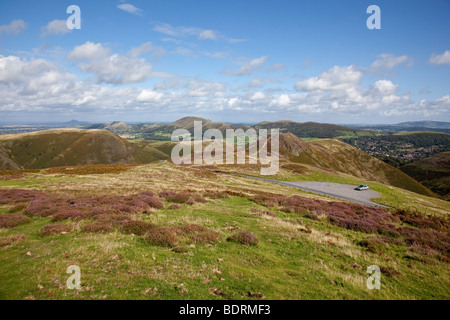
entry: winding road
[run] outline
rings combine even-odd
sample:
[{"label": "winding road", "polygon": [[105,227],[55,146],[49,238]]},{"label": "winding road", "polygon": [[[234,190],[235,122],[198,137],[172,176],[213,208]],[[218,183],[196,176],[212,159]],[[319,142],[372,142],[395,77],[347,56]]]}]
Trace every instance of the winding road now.
[{"label": "winding road", "polygon": [[378,192],[372,190],[358,191],[353,189],[357,186],[352,185],[328,182],[308,181],[281,181],[257,177],[254,177],[243,175],[244,177],[261,180],[269,182],[276,183],[310,192],[331,197],[349,201],[369,206],[375,206],[385,208],[389,208],[389,207],[375,203],[370,199],[382,197]]}]

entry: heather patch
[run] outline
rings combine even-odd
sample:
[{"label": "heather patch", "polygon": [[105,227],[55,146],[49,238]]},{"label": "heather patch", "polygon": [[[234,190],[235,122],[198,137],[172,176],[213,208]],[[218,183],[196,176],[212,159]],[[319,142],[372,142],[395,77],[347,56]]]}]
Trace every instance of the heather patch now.
[{"label": "heather patch", "polygon": [[219,233],[197,224],[188,224],[186,225],[180,225],[169,227],[163,227],[153,228],[144,235],[145,240],[154,245],[166,247],[174,247],[179,244],[206,243],[213,244],[219,241],[221,237]]},{"label": "heather patch", "polygon": [[251,233],[249,232],[238,232],[240,233],[236,233],[231,236],[227,238],[228,241],[235,242],[245,245],[249,245],[253,246],[258,244],[259,240],[258,238]]},{"label": "heather patch", "polygon": [[84,225],[83,231],[89,233],[110,233],[114,231],[113,227],[109,224],[107,223],[97,222],[95,223],[89,224],[85,226]]},{"label": "heather patch", "polygon": [[164,207],[164,202],[160,199],[158,195],[152,192],[146,192],[125,196],[111,195],[105,196],[87,197],[83,196],[74,198],[56,197],[43,192],[31,190],[11,189],[13,190],[0,190],[0,204],[17,204],[9,211],[23,211],[27,215],[44,217],[51,216],[51,220],[54,222],[68,219],[76,221],[82,219],[90,218],[106,214],[126,214],[130,215],[140,213],[148,214],[152,213],[152,209],[160,209]]},{"label": "heather patch", "polygon": [[176,234],[171,228],[167,227],[157,227],[159,228],[154,228],[150,230],[145,233],[144,238],[147,242],[153,245],[165,247],[174,247],[177,245],[178,241]]},{"label": "heather patch", "polygon": [[152,229],[157,227],[156,225],[142,221],[134,220],[130,220],[128,221],[124,221],[120,229],[123,233],[128,234],[132,234],[140,236],[144,235],[146,232]]},{"label": "heather patch", "polygon": [[41,197],[45,197],[46,193],[41,191],[21,189],[0,189],[0,204],[9,204],[23,202],[27,202],[34,199]]},{"label": "heather patch", "polygon": [[72,231],[72,226],[65,224],[55,223],[57,224],[53,224],[45,225],[45,226],[41,228],[40,233],[43,236],[47,236],[57,234],[63,234]]},{"label": "heather patch", "polygon": [[30,219],[22,214],[1,214],[0,217],[0,228],[8,228],[15,227],[15,226],[30,222]]},{"label": "heather patch", "polygon": [[364,206],[359,204],[333,201],[329,202],[297,196],[287,196],[276,194],[262,194],[254,197],[253,201],[267,207],[274,207],[289,213],[295,213],[316,220],[319,215],[323,215],[327,217],[330,223],[339,227],[370,234],[379,234],[379,239],[359,244],[374,252],[379,249],[375,242],[392,243],[398,245],[405,244],[409,246],[419,247],[426,250],[434,250],[445,256],[449,256],[450,239],[447,220],[436,216],[429,216],[419,212],[411,212],[398,209],[392,214],[383,208]]},{"label": "heather patch", "polygon": [[398,217],[403,222],[415,227],[433,229],[437,231],[444,231],[448,232],[449,228],[449,224],[448,219],[441,218],[437,216],[433,215],[426,215],[420,212],[413,212],[406,210],[398,209],[394,211],[394,215]]}]

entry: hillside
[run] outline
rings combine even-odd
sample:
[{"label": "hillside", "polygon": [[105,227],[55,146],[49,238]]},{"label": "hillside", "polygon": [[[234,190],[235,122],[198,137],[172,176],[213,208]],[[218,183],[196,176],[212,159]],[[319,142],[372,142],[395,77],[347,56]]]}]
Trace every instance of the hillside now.
[{"label": "hillside", "polygon": [[263,122],[253,126],[256,129],[268,129],[279,128],[282,133],[289,132],[299,137],[306,138],[330,138],[343,137],[372,136],[375,134],[368,130],[354,129],[344,126],[332,124],[309,122],[300,123],[292,121],[284,120],[285,121],[267,122]]},{"label": "hillside", "polygon": [[[141,140],[130,142],[106,130],[60,129],[13,135],[0,135],[0,169],[4,170],[13,169],[37,169],[61,166],[70,166],[96,164],[140,164],[169,159],[175,142],[156,142]],[[388,184],[426,195],[433,196],[432,192],[401,171],[357,149],[339,141],[330,139],[323,139],[306,142],[291,133],[280,133],[280,156],[281,166],[286,169],[299,170],[298,165],[302,164],[346,174],[359,178]],[[191,118],[175,125],[188,125],[193,122]],[[206,127],[218,126],[212,122],[206,122]],[[209,143],[205,142],[204,147]]]},{"label": "hillside", "polygon": [[146,152],[143,145],[133,144],[106,130],[56,129],[30,133],[11,135],[0,135],[0,169],[4,170],[11,169],[36,169],[60,166],[70,166],[94,164],[130,164],[145,163],[160,159],[166,159],[168,155],[146,145]]},{"label": "hillside", "polygon": [[391,166],[382,161],[375,158],[358,149],[337,140],[331,139],[320,139],[306,142],[288,132],[288,134],[280,134],[280,154],[284,156],[283,167],[299,172],[299,168],[292,164],[303,164],[351,175],[355,177],[371,181],[375,181],[406,189],[421,194],[434,197],[434,193],[398,169]]},{"label": "hillside", "polygon": [[443,152],[421,160],[400,167],[401,170],[447,200],[450,200],[450,152]]}]

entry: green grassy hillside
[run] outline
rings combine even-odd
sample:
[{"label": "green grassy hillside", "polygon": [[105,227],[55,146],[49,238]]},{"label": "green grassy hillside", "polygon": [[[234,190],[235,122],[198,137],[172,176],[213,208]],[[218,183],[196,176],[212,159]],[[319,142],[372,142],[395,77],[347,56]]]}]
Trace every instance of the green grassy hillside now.
[{"label": "green grassy hillside", "polygon": [[[0,169],[6,170],[11,169],[36,169],[61,166],[71,166],[95,164],[130,164],[145,163],[168,158],[168,154],[157,149],[162,147],[149,143],[131,143],[106,130],[56,129],[44,131],[14,135],[0,135]],[[164,146],[162,150],[168,150]]]}]

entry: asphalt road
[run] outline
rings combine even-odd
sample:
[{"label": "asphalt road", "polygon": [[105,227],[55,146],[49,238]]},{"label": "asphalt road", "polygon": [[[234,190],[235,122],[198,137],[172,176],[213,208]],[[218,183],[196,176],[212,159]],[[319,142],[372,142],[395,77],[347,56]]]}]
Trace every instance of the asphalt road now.
[{"label": "asphalt road", "polygon": [[280,184],[323,195],[353,202],[369,206],[376,206],[386,208],[390,208],[371,201],[370,199],[381,197],[379,193],[372,190],[358,191],[353,189],[357,186],[352,185],[326,182],[310,181],[293,182],[273,180],[264,178],[245,176],[246,177]]}]

